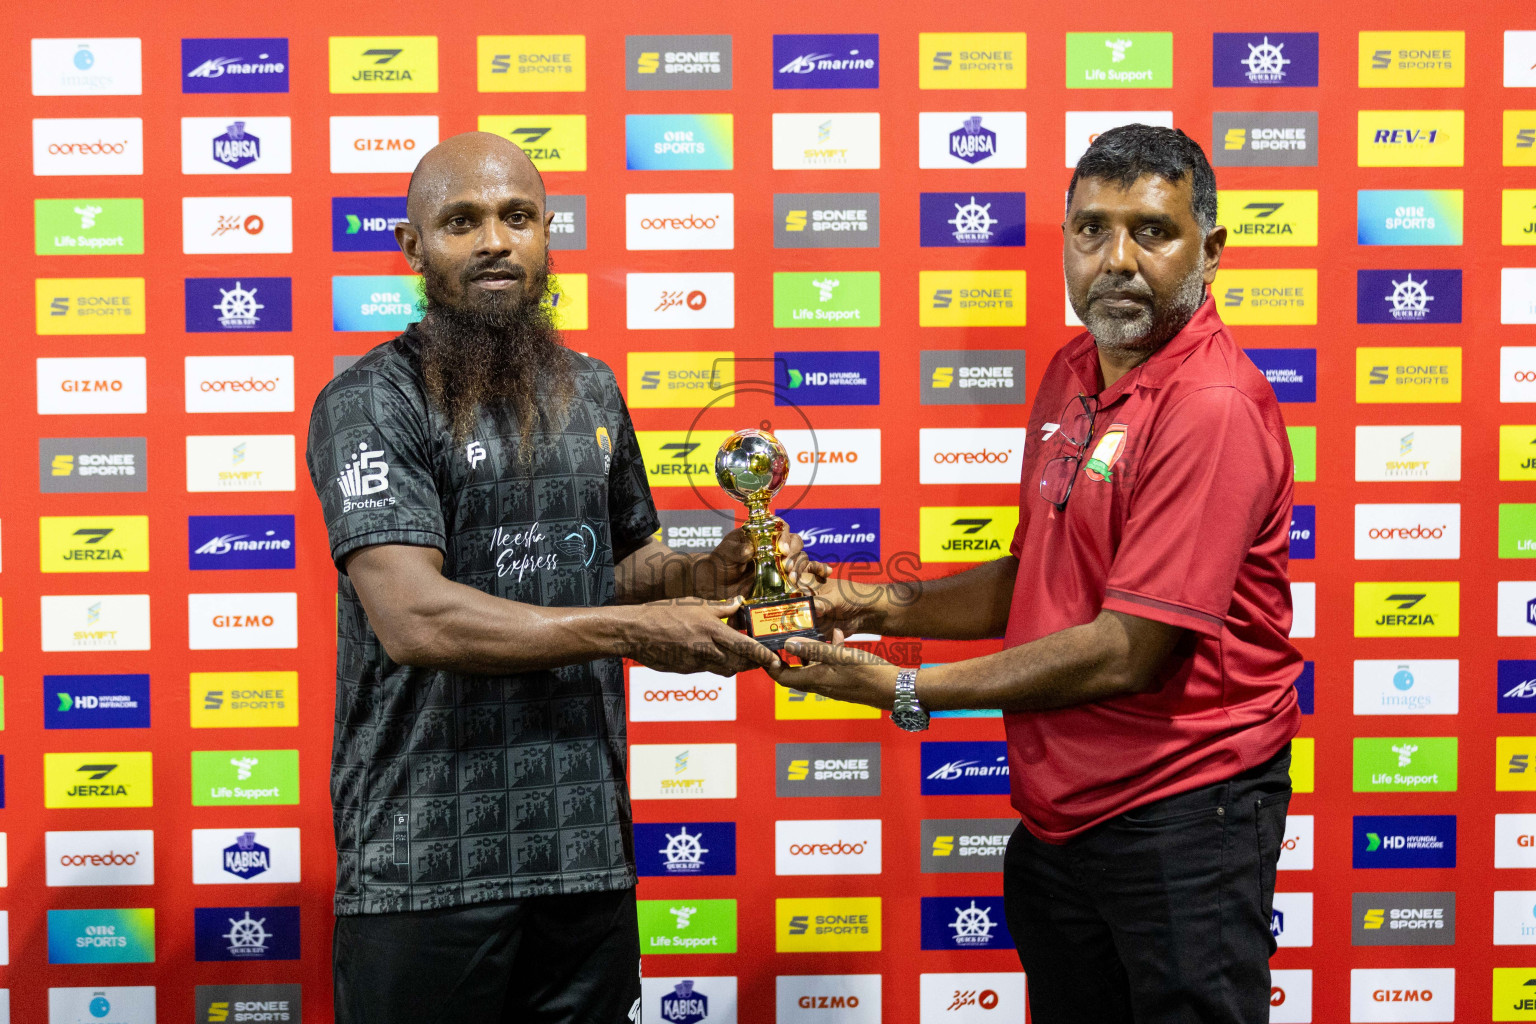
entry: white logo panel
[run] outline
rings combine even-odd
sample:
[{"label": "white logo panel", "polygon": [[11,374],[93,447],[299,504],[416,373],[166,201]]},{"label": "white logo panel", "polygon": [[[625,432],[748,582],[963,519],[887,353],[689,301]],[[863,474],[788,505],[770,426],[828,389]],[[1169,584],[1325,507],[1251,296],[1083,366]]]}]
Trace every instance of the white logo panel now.
[{"label": "white logo panel", "polygon": [[148,595],[85,595],[45,596],[40,597],[41,649],[46,652],[63,652],[109,650],[150,650],[150,604]]},{"label": "white logo panel", "polygon": [[706,672],[690,673],[669,673],[636,665],[629,668],[629,718],[635,722],[688,721],[736,721],[737,675],[721,676]]},{"label": "white logo panel", "polygon": [[182,202],[183,253],[188,254],[252,254],[292,252],[292,198],[287,196],[259,196],[255,197],[183,197]]},{"label": "white logo panel", "polygon": [[1459,713],[1459,663],[1457,659],[1413,659],[1409,660],[1355,660],[1353,669],[1354,697],[1353,711],[1355,715],[1454,714]]},{"label": "white logo panel", "polygon": [[142,95],[142,47],[140,38],[32,38],[31,43],[31,87],[33,96]]},{"label": "white logo panel", "polygon": [[1316,637],[1316,584],[1312,582],[1291,582],[1291,591],[1293,610],[1293,622],[1290,634],[1291,639]]},{"label": "white logo panel", "polygon": [[427,151],[438,144],[439,121],[436,116],[330,116],[330,169],[332,173],[411,173]]},{"label": "white logo panel", "polygon": [[1505,30],[1504,35],[1504,84],[1505,88],[1536,87],[1536,31]]},{"label": "white logo panel", "polygon": [[36,359],[37,411],[39,415],[140,414],[147,411],[147,363],[144,357],[59,357]]},{"label": "white logo panel", "polygon": [[1278,865],[1278,870],[1312,870],[1314,865],[1315,835],[1315,823],[1313,815],[1291,814],[1287,816]]},{"label": "white logo panel", "polygon": [[143,175],[143,119],[136,118],[37,118],[32,121],[33,151],[33,172],[35,176]]},{"label": "white logo panel", "polygon": [[51,887],[149,885],[154,883],[154,834],[152,830],[115,830],[111,831],[49,831],[45,833],[45,884]]},{"label": "white logo panel", "polygon": [[878,1024],[882,1021],[881,974],[837,975],[777,976],[776,981],[776,1024]]},{"label": "white logo panel", "polygon": [[270,593],[192,593],[188,595],[188,648],[193,650],[293,649],[297,647],[297,594],[292,592]]},{"label": "white logo panel", "polygon": [[1023,428],[922,428],[920,432],[920,484],[960,483],[992,483],[1015,484],[1019,482],[1027,429]]},{"label": "white logo panel", "polygon": [[1269,1020],[1270,1024],[1309,1024],[1313,1021],[1312,1006],[1313,973],[1310,969],[1298,970],[1272,970]]},{"label": "white logo panel", "polygon": [[681,193],[677,194],[626,194],[626,250],[729,250],[734,248],[734,193]]},{"label": "white logo panel", "polygon": [[1497,636],[1536,636],[1536,581],[1498,581]]},{"label": "white logo panel", "polygon": [[788,452],[791,464],[787,482],[788,486],[815,485],[878,485],[881,481],[881,433],[878,428],[868,429],[780,430],[775,433]]},{"label": "white logo panel", "polygon": [[772,169],[793,170],[842,169],[878,169],[880,165],[880,113],[774,113],[772,117],[773,139]]},{"label": "white logo panel", "polygon": [[1501,324],[1536,324],[1536,268],[1501,268]]},{"label": "white logo panel", "polygon": [[1495,849],[1494,868],[1536,868],[1536,814],[1495,814]]},{"label": "white logo panel", "polygon": [[1385,560],[1460,559],[1461,505],[1454,503],[1444,504],[1358,504],[1354,506],[1355,516],[1354,557],[1358,560]]},{"label": "white logo panel", "polygon": [[1271,923],[1271,930],[1279,947],[1310,947],[1313,943],[1313,892],[1289,893],[1276,892],[1274,896]]},{"label": "white logo panel", "polygon": [[1021,972],[986,972],[975,973],[921,974],[920,979],[920,1024],[1002,1024],[1024,1021],[1026,1000],[1025,975]]},{"label": "white logo panel", "polygon": [[187,413],[293,412],[294,408],[294,361],[292,356],[187,356],[185,360],[185,405]]},{"label": "white logo panel", "polygon": [[659,329],[729,329],[734,327],[734,274],[729,272],[707,273],[631,273],[626,275],[626,326],[632,330]]},{"label": "white logo panel", "polygon": [[1173,128],[1173,115],[1171,110],[1153,111],[1117,111],[1066,111],[1065,116],[1065,167],[1074,169],[1082,156],[1101,133],[1121,126],[1138,123],[1156,127]]},{"label": "white logo panel", "polygon": [[863,875],[881,873],[882,819],[848,819],[844,820],[780,820],[775,823],[776,875]]},{"label": "white logo panel", "polygon": [[[1505,346],[1500,348],[1500,403],[1521,403],[1536,402],[1536,347]],[[1532,281],[1532,296],[1536,300],[1536,281]]]},{"label": "white logo panel", "polygon": [[1536,891],[1495,891],[1494,896],[1493,945],[1536,945]]},{"label": "white logo panel", "polygon": [[1395,481],[1459,481],[1461,477],[1461,425],[1428,425],[1376,426],[1356,425],[1355,478],[1356,482]]},{"label": "white logo panel", "polygon": [[224,884],[300,883],[300,828],[254,828],[231,827],[220,829],[192,829],[193,884]]},{"label": "white logo panel", "polygon": [[189,435],[186,439],[186,460],[187,490],[192,493],[239,491],[293,491],[295,487],[295,437],[290,434],[277,435]]},{"label": "white logo panel", "polygon": [[965,111],[945,112],[925,112],[919,112],[918,166],[925,169],[964,169],[1023,168],[1027,166],[1027,117],[1024,111],[984,112]]},{"label": "white logo panel", "polygon": [[111,986],[107,987],[48,988],[49,1024],[77,1024],[100,1021],[104,1024],[156,1024],[156,989],[152,986]]},{"label": "white logo panel", "polygon": [[1455,1020],[1455,971],[1451,968],[1415,968],[1391,969],[1351,969],[1350,1022],[1450,1022]]},{"label": "white logo panel", "polygon": [[636,799],[727,799],[736,797],[736,745],[732,743],[716,744],[635,744],[630,747],[631,794]]},{"label": "white logo panel", "polygon": [[287,117],[232,117],[182,117],[181,122],[181,168],[184,175],[215,174],[291,174],[291,120]]},{"label": "white logo panel", "polygon": [[735,976],[704,976],[655,978],[647,976],[641,979],[642,990],[640,1024],[676,1024],[679,1019],[694,1020],[689,1011],[707,1006],[707,1016],[698,1019],[698,1024],[737,1024],[738,980]]}]

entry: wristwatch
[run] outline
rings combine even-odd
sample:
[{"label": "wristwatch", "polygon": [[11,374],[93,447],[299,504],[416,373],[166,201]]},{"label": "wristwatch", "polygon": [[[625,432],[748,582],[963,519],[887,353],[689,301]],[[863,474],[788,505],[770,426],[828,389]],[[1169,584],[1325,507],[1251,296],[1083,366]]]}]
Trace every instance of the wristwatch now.
[{"label": "wristwatch", "polygon": [[915,688],[917,669],[904,668],[898,670],[895,686],[895,698],[892,714],[892,722],[905,731],[916,732],[926,730],[929,726],[930,717],[917,698]]}]

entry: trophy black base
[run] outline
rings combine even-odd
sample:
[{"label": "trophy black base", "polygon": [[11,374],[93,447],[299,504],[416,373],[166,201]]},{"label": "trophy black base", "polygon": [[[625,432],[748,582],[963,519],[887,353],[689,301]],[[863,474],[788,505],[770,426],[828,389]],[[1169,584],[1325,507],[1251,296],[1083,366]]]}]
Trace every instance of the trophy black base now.
[{"label": "trophy black base", "polygon": [[732,626],[753,638],[777,653],[793,638],[802,637],[819,640],[824,637],[816,624],[813,599],[809,596],[795,595],[764,602],[745,604],[733,615]]}]

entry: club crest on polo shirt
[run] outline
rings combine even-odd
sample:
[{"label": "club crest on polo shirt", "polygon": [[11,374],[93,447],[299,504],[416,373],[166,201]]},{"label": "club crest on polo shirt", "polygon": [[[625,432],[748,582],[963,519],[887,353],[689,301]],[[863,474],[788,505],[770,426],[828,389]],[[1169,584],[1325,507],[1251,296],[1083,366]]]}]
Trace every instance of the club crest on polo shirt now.
[{"label": "club crest on polo shirt", "polygon": [[1112,468],[1124,452],[1128,427],[1124,424],[1115,423],[1099,439],[1090,457],[1083,467],[1086,474],[1091,480],[1102,481],[1112,479]]}]

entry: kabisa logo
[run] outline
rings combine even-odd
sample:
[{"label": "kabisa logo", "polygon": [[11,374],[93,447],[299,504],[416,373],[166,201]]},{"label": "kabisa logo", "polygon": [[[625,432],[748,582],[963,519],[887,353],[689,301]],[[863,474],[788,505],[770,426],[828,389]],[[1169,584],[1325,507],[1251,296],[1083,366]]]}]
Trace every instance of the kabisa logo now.
[{"label": "kabisa logo", "polygon": [[1461,167],[1464,162],[1464,110],[1359,110],[1357,125],[1357,162],[1359,167]]},{"label": "kabisa logo", "polygon": [[407,220],[405,196],[393,197],[333,197],[331,201],[332,249],[338,252],[394,252],[399,249],[394,236],[394,226]]},{"label": "kabisa logo", "polygon": [[836,564],[846,562],[879,562],[881,557],[880,512],[879,508],[825,509],[796,508],[781,511],[781,515],[791,531],[801,537],[806,554],[814,560]]},{"label": "kabisa logo", "polygon": [[729,90],[732,86],[732,41],[730,35],[625,35],[626,88],[632,91],[702,90]]},{"label": "kabisa logo", "polygon": [[731,170],[733,166],[733,142],[734,122],[732,114],[630,114],[625,117],[626,168],[632,170]]},{"label": "kabisa logo", "polygon": [[998,741],[950,742],[930,741],[921,744],[922,795],[983,794],[1009,794],[1009,769],[1006,743]]},{"label": "kabisa logo", "polygon": [[1027,114],[1022,111],[969,111],[951,112],[919,112],[919,167],[937,169],[1024,168],[1027,164]]},{"label": "kabisa logo", "polygon": [[48,963],[59,964],[152,963],[155,959],[155,910],[151,908],[122,909],[48,910],[47,918]]},{"label": "kabisa logo", "polygon": [[540,171],[583,171],[587,169],[587,136],[585,115],[535,115],[525,116],[479,115],[477,129],[506,137],[520,147]]},{"label": "kabisa logo", "polygon": [[1465,80],[1465,31],[1360,31],[1358,39],[1358,85],[1362,88],[1407,88],[1430,87],[1462,88]]},{"label": "kabisa logo", "polygon": [[264,828],[259,830],[227,827],[220,829],[192,829],[193,884],[198,885],[255,885],[296,883],[300,881],[300,830],[296,828]]},{"label": "kabisa logo", "polygon": [[963,271],[919,271],[919,322],[921,326],[1024,326],[1026,322],[1026,272],[1022,270],[967,270]]},{"label": "kabisa logo", "polygon": [[34,230],[35,252],[39,255],[87,255],[140,254],[144,253],[143,199],[34,199]]},{"label": "kabisa logo", "polygon": [[1068,32],[1066,36],[1066,88],[1171,88],[1172,82],[1173,33],[1169,32],[1136,32],[1102,33]]},{"label": "kabisa logo", "polygon": [[1314,190],[1222,190],[1219,199],[1218,220],[1228,228],[1230,246],[1316,246],[1318,241],[1318,193]]},{"label": "kabisa logo", "polygon": [[776,193],[774,197],[774,248],[877,248],[880,241],[880,198],[878,193]]},{"label": "kabisa logo", "polygon": [[1212,115],[1212,147],[1211,162],[1216,166],[1317,166],[1318,115],[1316,111],[1296,112],[1217,112]]},{"label": "kabisa logo", "polygon": [[438,89],[438,44],[436,36],[360,37],[331,36],[329,40],[329,92],[334,93],[436,93]]},{"label": "kabisa logo", "polygon": [[775,34],[773,39],[774,89],[879,88],[879,36],[873,34],[795,35]]},{"label": "kabisa logo", "polygon": [[920,557],[925,562],[966,562],[989,561],[1008,553],[1018,522],[1019,510],[1017,505],[1005,506],[924,506],[919,509],[920,531]]},{"label": "kabisa logo", "polygon": [[185,328],[188,333],[259,332],[286,332],[292,330],[292,278],[243,278],[186,278],[185,283]]},{"label": "kabisa logo", "polygon": [[1217,87],[1317,87],[1319,33],[1218,33],[1213,34],[1213,85]]},{"label": "kabisa logo", "polygon": [[918,73],[920,89],[1022,89],[1026,87],[1026,32],[1006,32],[926,33],[919,33]]},{"label": "kabisa logo", "polygon": [[1357,242],[1362,245],[1461,245],[1463,241],[1463,191],[1443,190],[1358,190],[1357,195]]},{"label": "kabisa logo", "polygon": [[140,38],[75,38],[31,38],[32,96],[142,95],[142,46]]},{"label": "kabisa logo", "polygon": [[519,35],[515,36],[477,36],[477,87],[479,92],[581,92],[586,90],[586,54],[585,37],[581,35]]},{"label": "kabisa logo", "polygon": [[973,116],[966,119],[962,126],[949,134],[949,155],[971,164],[975,164],[997,154],[996,132],[982,126],[980,116]]},{"label": "kabisa logo", "polygon": [[212,159],[217,163],[233,170],[238,170],[256,163],[262,156],[260,138],[254,134],[246,131],[246,121],[235,120],[228,125],[222,134],[215,136],[212,141]]},{"label": "kabisa logo", "polygon": [[1248,349],[1244,352],[1260,370],[1272,387],[1279,402],[1315,402],[1317,393],[1316,349]]},{"label": "kabisa logo", "polygon": [[218,961],[257,961],[298,960],[300,955],[300,920],[298,907],[238,907],[194,908],[195,958],[199,962]]},{"label": "kabisa logo", "polygon": [[245,516],[188,516],[189,568],[195,570],[248,569],[292,569],[295,565],[295,520],[293,515],[249,515]]},{"label": "kabisa logo", "polygon": [[39,531],[41,571],[47,573],[104,572],[145,572],[149,570],[148,531],[148,516],[49,517],[39,518]]},{"label": "kabisa logo", "polygon": [[921,945],[926,950],[1012,949],[1014,944],[1006,924],[1001,897],[991,896],[971,897],[923,897],[921,907]]},{"label": "kabisa logo", "polygon": [[877,951],[881,949],[882,925],[882,900],[878,897],[845,897],[841,898],[780,898],[775,901],[775,947],[778,952]]},{"label": "kabisa logo", "polygon": [[644,877],[688,877],[710,875],[734,875],[736,871],[736,824],[732,822],[691,822],[687,823],[637,823],[634,827],[634,842],[637,873]]},{"label": "kabisa logo", "polygon": [[668,1024],[702,1024],[709,1016],[709,997],[701,991],[695,991],[693,979],[686,979],[677,983],[672,992],[662,995],[660,1001],[660,1018]]},{"label": "kabisa logo", "polygon": [[1499,713],[1523,713],[1536,712],[1536,660],[1513,660],[1499,659],[1497,666],[1497,708]]},{"label": "kabisa logo", "polygon": [[1289,534],[1289,556],[1291,560],[1315,558],[1316,532],[1316,505],[1293,505]]},{"label": "kabisa logo", "polygon": [[823,796],[879,796],[881,791],[881,767],[879,743],[779,743],[775,749],[776,795],[780,797]]},{"label": "kabisa logo", "polygon": [[880,392],[879,351],[799,352],[778,351],[774,355],[774,405],[878,405]]},{"label": "kabisa logo", "polygon": [[298,1024],[303,1018],[301,984],[259,984],[255,985],[196,985],[196,1024],[267,1024],[271,1022]]},{"label": "kabisa logo", "polygon": [[1397,324],[1412,323],[1460,323],[1462,319],[1462,270],[1453,269],[1369,270],[1357,270],[1357,322]]},{"label": "kabisa logo", "polygon": [[1447,868],[1456,866],[1456,819],[1454,815],[1403,816],[1358,816],[1353,817],[1353,867],[1357,869],[1368,868]]},{"label": "kabisa logo", "polygon": [[1017,247],[1025,245],[1026,222],[1025,211],[1025,193],[1019,192],[920,193],[920,245],[926,247]]},{"label": "kabisa logo", "polygon": [[181,81],[183,93],[285,93],[289,91],[288,39],[284,38],[181,39]]},{"label": "kabisa logo", "polygon": [[45,729],[150,728],[149,676],[141,674],[119,675],[44,675],[42,690]]}]

